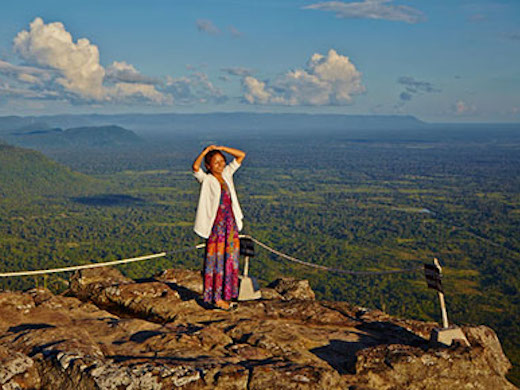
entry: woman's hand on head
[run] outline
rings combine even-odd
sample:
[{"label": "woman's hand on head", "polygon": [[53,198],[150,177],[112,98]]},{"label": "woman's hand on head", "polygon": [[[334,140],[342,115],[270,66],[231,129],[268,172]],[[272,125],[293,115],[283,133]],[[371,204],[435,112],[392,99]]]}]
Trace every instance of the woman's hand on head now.
[{"label": "woman's hand on head", "polygon": [[206,153],[211,152],[209,151],[217,150],[217,146],[212,144],[212,145],[207,146],[205,150],[203,151]]},{"label": "woman's hand on head", "polygon": [[199,155],[195,160],[192,165],[192,168],[194,172],[198,172],[198,171],[200,168],[200,166],[206,154],[213,150],[216,150],[216,145],[212,145],[214,144],[207,146]]}]

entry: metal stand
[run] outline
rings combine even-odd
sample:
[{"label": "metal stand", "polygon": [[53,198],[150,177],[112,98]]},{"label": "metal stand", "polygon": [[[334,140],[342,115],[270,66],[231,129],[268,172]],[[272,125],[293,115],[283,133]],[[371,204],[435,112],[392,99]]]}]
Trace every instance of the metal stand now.
[{"label": "metal stand", "polygon": [[[471,346],[461,329],[456,326],[449,326],[447,311],[442,286],[440,280],[441,280],[442,270],[439,262],[437,258],[434,258],[434,265],[437,270],[437,280],[436,278],[437,285],[431,288],[437,289],[441,309],[443,328],[437,328],[433,329],[430,335],[430,342],[435,343],[440,343],[449,346],[455,341],[467,346]],[[435,278],[431,273],[429,277]]]},{"label": "metal stand", "polygon": [[261,291],[259,291],[256,281],[248,276],[249,264],[249,256],[245,256],[244,271],[243,275],[239,277],[240,279],[240,284],[238,300],[241,301],[261,299]]},{"label": "metal stand", "polygon": [[[443,328],[448,328],[449,326],[447,312],[444,298],[444,294],[442,290],[438,290],[438,295],[440,303],[441,311],[442,316]],[[440,274],[441,274],[442,270],[439,262],[437,258],[434,258],[434,264],[438,269]]]}]

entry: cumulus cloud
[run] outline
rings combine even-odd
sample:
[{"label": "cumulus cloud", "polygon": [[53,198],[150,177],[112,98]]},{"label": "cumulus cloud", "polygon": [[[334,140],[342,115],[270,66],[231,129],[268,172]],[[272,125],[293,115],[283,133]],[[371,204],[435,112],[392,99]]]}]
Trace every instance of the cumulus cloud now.
[{"label": "cumulus cloud", "polygon": [[396,81],[401,85],[405,87],[405,91],[402,92],[399,96],[402,101],[408,101],[412,100],[414,96],[418,94],[429,93],[440,92],[440,89],[434,87],[432,83],[424,81],[416,80],[415,78],[408,76],[402,76]]},{"label": "cumulus cloud", "polygon": [[41,18],[36,18],[30,25],[30,31],[21,31],[14,40],[14,49],[26,60],[32,63],[60,71],[62,76],[57,78],[56,82],[69,91],[84,97],[96,100],[102,100],[106,92],[102,82],[106,72],[99,63],[99,49],[87,39],[83,38],[74,43],[71,34],[65,30],[64,25],[58,22],[45,24]]},{"label": "cumulus cloud", "polygon": [[0,73],[5,75],[16,79],[22,82],[33,84],[42,84],[45,82],[50,80],[52,76],[50,71],[34,67],[24,66],[17,66],[4,61],[0,60]]},{"label": "cumulus cloud", "polygon": [[266,83],[258,80],[250,76],[246,76],[243,80],[243,86],[245,90],[244,98],[248,103],[253,104],[257,103],[260,104],[265,104],[277,98],[272,96],[273,94],[272,90],[270,91],[266,91]]},{"label": "cumulus cloud", "polygon": [[[71,35],[60,22],[45,24],[41,18],[36,18],[30,25],[30,31],[23,30],[14,38],[14,49],[22,58],[31,64],[53,70],[57,76],[52,80],[54,87],[61,86],[65,92],[69,94],[69,98],[76,103],[83,101],[108,101],[115,102],[134,101],[140,99],[144,102],[156,104],[164,104],[169,102],[172,98],[161,93],[151,84],[152,80],[140,74],[133,66],[123,62],[114,62],[106,71],[100,64],[100,57],[98,47],[85,38],[74,41]],[[24,76],[22,81],[36,81],[36,75],[29,73],[29,77]]]},{"label": "cumulus cloud", "polygon": [[221,89],[217,87],[211,82],[206,74],[202,72],[195,72],[187,77],[174,78],[170,77],[167,79],[165,91],[172,95],[175,102],[179,104],[208,103],[222,103],[228,100],[227,98]]},{"label": "cumulus cloud", "polygon": [[332,1],[317,3],[302,7],[305,9],[313,9],[334,12],[337,18],[348,19],[378,19],[410,23],[412,24],[421,22],[426,19],[422,12],[414,8],[408,6],[391,4],[393,0],[365,0],[358,2],[354,2]]},{"label": "cumulus cloud", "polygon": [[238,76],[242,77],[249,76],[252,74],[252,70],[248,68],[242,67],[230,67],[226,68],[221,68],[221,71],[230,75],[234,76]]},{"label": "cumulus cloud", "polygon": [[339,54],[331,48],[327,55],[314,54],[308,62],[306,69],[291,70],[272,81],[261,81],[251,76],[243,77],[242,86],[244,90],[244,101],[250,104],[305,105],[343,105],[352,103],[352,95],[363,93],[365,89],[361,82],[361,73],[357,70],[348,57]]},{"label": "cumulus cloud", "polygon": [[132,100],[138,102],[146,101],[157,104],[172,104],[173,100],[172,96],[158,91],[154,86],[149,84],[129,83],[120,82],[115,84],[110,90],[110,94],[107,100],[124,101]]},{"label": "cumulus cloud", "polygon": [[9,80],[9,84],[0,81],[0,96],[17,96],[27,99],[62,99],[74,104],[101,104],[105,103],[124,104],[141,104],[164,105],[213,102],[223,103],[227,98],[223,92],[211,82],[205,73],[193,71],[190,76],[177,78],[170,77],[162,78],[149,77],[138,71],[133,65],[123,61],[115,61],[105,68],[101,65],[98,47],[85,38],[75,41],[62,23],[56,22],[47,24],[40,18],[35,18],[27,31],[21,31],[14,39],[14,50],[27,65],[16,65],[0,60],[0,74]]},{"label": "cumulus cloud", "polygon": [[141,74],[134,66],[123,61],[122,62],[114,61],[106,70],[106,78],[113,81],[120,82],[129,83],[152,84],[157,84],[158,80]]},{"label": "cumulus cloud", "polygon": [[199,19],[196,21],[196,25],[199,32],[203,32],[214,35],[220,34],[220,30],[209,20],[203,19]]},{"label": "cumulus cloud", "polygon": [[[47,24],[40,18],[36,18],[30,25],[30,29],[19,33],[14,40],[14,49],[29,66],[17,66],[0,60],[0,74],[6,75],[18,83],[33,84],[32,89],[3,88],[4,96],[8,90],[11,95],[15,93],[31,98],[60,95],[75,104],[108,102],[125,104],[130,103],[137,103],[166,105],[175,104],[177,99],[183,103],[188,95],[193,101],[197,96],[198,101],[214,99],[220,101],[225,99],[224,94],[210,82],[206,75],[199,74],[185,78],[185,83],[189,84],[188,94],[172,95],[169,91],[175,91],[170,81],[174,79],[161,80],[141,74],[134,66],[123,61],[115,61],[105,69],[100,63],[100,56],[98,47],[85,38],[75,41],[62,23],[56,22]],[[39,90],[35,87],[39,83]]]},{"label": "cumulus cloud", "polygon": [[9,97],[31,99],[55,99],[59,96],[56,92],[50,91],[40,91],[32,89],[24,88],[13,86],[6,82],[0,82],[0,97]]}]

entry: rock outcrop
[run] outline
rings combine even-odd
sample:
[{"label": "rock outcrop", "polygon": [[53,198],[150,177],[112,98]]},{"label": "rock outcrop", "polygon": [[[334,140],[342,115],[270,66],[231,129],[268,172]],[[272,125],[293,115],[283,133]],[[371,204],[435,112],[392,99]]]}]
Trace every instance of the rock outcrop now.
[{"label": "rock outcrop", "polygon": [[510,365],[494,332],[485,326],[463,327],[471,347],[429,345],[429,333],[437,324],[394,318],[380,311],[361,308],[342,302],[317,302],[307,282],[290,279],[275,280],[264,292],[262,300],[240,303],[229,312],[206,307],[200,299],[202,284],[200,273],[183,270],[168,270],[150,280],[136,281],[126,278],[114,269],[99,269],[79,272],[71,278],[70,289],[66,295],[54,295],[48,290],[36,289],[25,292],[0,292],[0,389],[71,389],[295,389],[516,389],[504,377]]}]

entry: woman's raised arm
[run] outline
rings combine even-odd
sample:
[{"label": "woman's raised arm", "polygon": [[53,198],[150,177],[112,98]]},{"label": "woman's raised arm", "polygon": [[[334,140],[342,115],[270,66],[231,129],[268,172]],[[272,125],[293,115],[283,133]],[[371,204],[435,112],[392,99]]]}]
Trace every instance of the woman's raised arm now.
[{"label": "woman's raised arm", "polygon": [[205,148],[195,160],[192,166],[193,172],[198,172],[200,168],[200,166],[206,154],[212,150],[216,150],[217,148],[217,146],[213,145],[209,145],[209,146]]},{"label": "woman's raised arm", "polygon": [[235,157],[238,163],[241,164],[244,159],[246,155],[246,153],[245,152],[238,149],[233,148],[224,146],[215,146],[216,149],[230,154],[234,157]]}]

